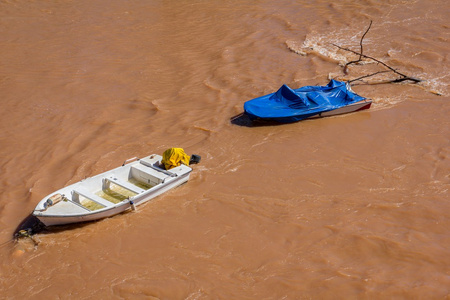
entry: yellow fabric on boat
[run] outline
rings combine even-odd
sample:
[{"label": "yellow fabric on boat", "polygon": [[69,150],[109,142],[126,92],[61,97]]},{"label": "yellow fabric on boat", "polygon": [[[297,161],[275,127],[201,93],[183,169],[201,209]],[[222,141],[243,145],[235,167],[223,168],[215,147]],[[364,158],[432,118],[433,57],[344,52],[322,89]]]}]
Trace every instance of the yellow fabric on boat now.
[{"label": "yellow fabric on boat", "polygon": [[163,154],[161,163],[164,165],[166,170],[168,170],[172,168],[180,166],[182,164],[189,166],[189,162],[190,158],[189,156],[185,154],[184,150],[181,148],[168,148]]}]

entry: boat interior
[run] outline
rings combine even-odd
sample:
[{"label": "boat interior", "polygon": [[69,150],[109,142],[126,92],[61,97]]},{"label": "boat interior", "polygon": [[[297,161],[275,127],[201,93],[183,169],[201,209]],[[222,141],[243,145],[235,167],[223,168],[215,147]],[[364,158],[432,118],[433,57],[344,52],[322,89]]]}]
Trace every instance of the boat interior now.
[{"label": "boat interior", "polygon": [[[140,194],[144,193],[148,190],[162,183],[168,178],[175,175],[159,167],[157,162],[147,159],[142,159],[135,162],[112,170],[93,177],[88,178],[58,191],[59,197],[55,197],[59,201],[53,201],[46,209],[48,214],[88,211],[93,211],[109,207]],[[74,205],[79,207],[74,209]]]}]

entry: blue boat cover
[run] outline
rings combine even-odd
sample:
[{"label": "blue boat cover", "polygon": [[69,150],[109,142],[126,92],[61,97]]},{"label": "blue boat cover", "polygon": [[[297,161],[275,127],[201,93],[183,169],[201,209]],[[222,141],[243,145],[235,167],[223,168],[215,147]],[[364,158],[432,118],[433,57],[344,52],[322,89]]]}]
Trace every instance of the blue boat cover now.
[{"label": "blue boat cover", "polygon": [[365,99],[352,91],[345,82],[332,80],[325,86],[306,86],[296,89],[292,89],[284,84],[277,92],[256,98],[245,102],[244,107],[245,113],[252,119],[266,119],[286,123],[299,121],[312,116],[339,108]]}]

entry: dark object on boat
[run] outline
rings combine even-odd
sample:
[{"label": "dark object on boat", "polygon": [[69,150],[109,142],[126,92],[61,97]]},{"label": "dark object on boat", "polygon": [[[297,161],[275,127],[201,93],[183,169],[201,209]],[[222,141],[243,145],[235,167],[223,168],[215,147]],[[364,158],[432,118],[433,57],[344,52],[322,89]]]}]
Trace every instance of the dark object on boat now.
[{"label": "dark object on boat", "polygon": [[327,86],[307,86],[296,89],[291,89],[287,85],[283,85],[277,92],[256,98],[245,102],[244,107],[245,114],[253,121],[257,120],[274,121],[282,123],[289,123],[311,118],[315,118],[335,115],[353,112],[370,108],[372,101],[360,96],[353,92],[347,83],[334,80],[331,80]]},{"label": "dark object on boat", "polygon": [[194,154],[192,154],[190,158],[189,164],[198,164],[200,162],[201,158],[201,156]]}]

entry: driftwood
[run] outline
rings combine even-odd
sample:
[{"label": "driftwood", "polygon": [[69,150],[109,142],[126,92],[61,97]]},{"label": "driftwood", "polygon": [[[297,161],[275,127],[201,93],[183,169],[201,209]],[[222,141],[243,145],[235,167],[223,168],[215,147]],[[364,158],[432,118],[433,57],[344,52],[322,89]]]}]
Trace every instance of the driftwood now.
[{"label": "driftwood", "polygon": [[[361,61],[362,61],[363,53],[363,40],[366,34],[367,34],[371,27],[372,23],[372,21],[371,20],[369,26],[362,36],[360,40],[360,51],[358,60],[349,62],[345,65],[343,70],[346,75],[348,74],[348,67],[350,64],[357,63]],[[342,49],[341,47],[334,44],[333,45],[338,47],[341,49]]]},{"label": "driftwood", "polygon": [[382,65],[389,70],[381,71],[359,77],[348,81],[349,83],[361,80],[368,77],[374,76],[378,74],[383,73],[392,72],[400,76],[400,77],[393,79],[389,79],[381,81],[375,82],[364,82],[367,84],[376,84],[393,83],[397,83],[405,81],[409,81],[413,83],[418,83],[423,81],[423,80],[406,75],[398,71],[380,60],[370,56],[363,54],[363,40],[366,35],[370,29],[372,24],[371,20],[368,27],[362,36],[360,40],[360,51],[358,52],[332,43],[332,45],[342,50],[353,53],[360,57],[356,60],[351,61],[345,64],[343,71],[346,76],[348,73],[348,69],[349,65],[358,63],[364,60],[363,58],[371,60],[377,62],[375,63]]}]

